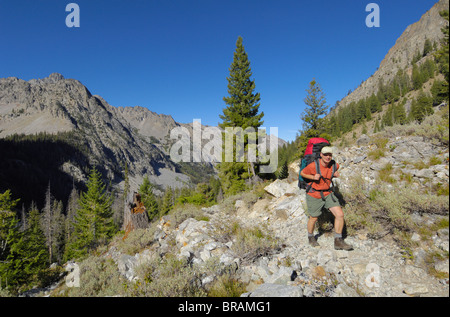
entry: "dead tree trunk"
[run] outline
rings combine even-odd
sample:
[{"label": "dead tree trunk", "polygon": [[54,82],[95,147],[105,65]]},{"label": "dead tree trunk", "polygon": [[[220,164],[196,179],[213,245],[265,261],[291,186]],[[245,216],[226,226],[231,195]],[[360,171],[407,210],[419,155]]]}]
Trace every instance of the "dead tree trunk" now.
[{"label": "dead tree trunk", "polygon": [[125,205],[124,211],[124,215],[123,230],[125,230],[125,235],[123,239],[127,239],[126,238],[130,232],[136,229],[141,229],[148,228],[149,224],[149,220],[146,209],[144,205],[141,201],[141,197],[138,193],[134,193],[132,202],[127,201]]}]

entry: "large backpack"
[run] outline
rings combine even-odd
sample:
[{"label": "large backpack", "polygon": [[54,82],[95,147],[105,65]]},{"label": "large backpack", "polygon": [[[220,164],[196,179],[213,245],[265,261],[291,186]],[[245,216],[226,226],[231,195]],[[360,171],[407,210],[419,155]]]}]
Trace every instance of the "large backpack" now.
[{"label": "large backpack", "polygon": [[[330,146],[329,141],[323,138],[311,138],[308,142],[305,152],[300,164],[299,174],[298,185],[300,189],[306,189],[306,192],[309,192],[311,188],[311,184],[312,180],[304,179],[301,175],[301,171],[308,165],[313,162],[315,162],[316,168],[317,173],[321,175],[320,166],[319,167],[320,152],[324,146]],[[336,170],[336,164],[334,160],[332,162],[333,171],[332,172],[332,178]],[[321,193],[322,198],[324,193]]]}]

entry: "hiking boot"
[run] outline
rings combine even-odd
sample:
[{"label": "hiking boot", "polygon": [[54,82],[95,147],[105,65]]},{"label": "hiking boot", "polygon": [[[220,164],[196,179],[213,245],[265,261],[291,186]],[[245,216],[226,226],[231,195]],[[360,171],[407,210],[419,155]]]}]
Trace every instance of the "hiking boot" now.
[{"label": "hiking boot", "polygon": [[335,250],[344,250],[348,251],[353,250],[353,247],[345,242],[342,238],[335,238],[334,246]]},{"label": "hiking boot", "polygon": [[317,241],[315,237],[313,236],[309,236],[308,238],[309,244],[313,247],[320,247],[320,246]]}]

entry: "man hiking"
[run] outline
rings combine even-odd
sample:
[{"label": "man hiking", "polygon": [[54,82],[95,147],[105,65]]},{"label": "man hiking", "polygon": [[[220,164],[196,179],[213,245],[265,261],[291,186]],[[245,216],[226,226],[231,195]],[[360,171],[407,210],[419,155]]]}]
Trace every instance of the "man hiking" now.
[{"label": "man hiking", "polygon": [[[318,162],[312,162],[302,170],[300,174],[304,178],[312,181],[307,189],[306,199],[309,218],[307,225],[308,237],[309,244],[314,247],[318,247],[319,245],[313,233],[315,224],[322,213],[323,208],[328,208],[335,217],[334,226],[335,235],[334,248],[337,250],[351,250],[354,248],[345,242],[342,236],[342,232],[344,225],[344,214],[338,200],[332,191],[330,186],[332,177],[339,177],[339,165],[332,160],[333,148],[326,146],[322,148]],[[333,174],[333,163],[336,164],[334,175]],[[320,169],[320,171],[316,170],[316,164]]]}]

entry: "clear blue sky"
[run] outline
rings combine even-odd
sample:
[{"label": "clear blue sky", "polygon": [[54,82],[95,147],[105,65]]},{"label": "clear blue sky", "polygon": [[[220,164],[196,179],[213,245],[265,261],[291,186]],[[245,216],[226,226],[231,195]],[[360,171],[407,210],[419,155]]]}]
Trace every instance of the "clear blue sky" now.
[{"label": "clear blue sky", "polygon": [[[170,114],[177,122],[190,123],[195,118],[200,118],[203,124],[216,125],[220,122],[219,116],[225,106],[222,98],[227,95],[227,79],[237,37],[242,36],[250,60],[257,91],[261,94],[260,110],[265,112],[264,127],[278,127],[280,138],[292,141],[303,124],[300,119],[309,82],[314,78],[320,83],[327,99],[327,104],[331,106],[373,74],[388,51],[407,26],[419,20],[421,16],[435,4],[438,0],[312,0],[308,1],[300,0],[115,0],[0,0],[0,77],[17,77],[25,80],[47,77],[52,71],[80,81],[94,94],[100,95],[113,106],[142,106],[158,113]],[[380,28],[366,27],[366,5],[372,2],[378,3],[380,10]],[[66,4],[76,2],[80,8],[80,28],[66,27]]]}]

